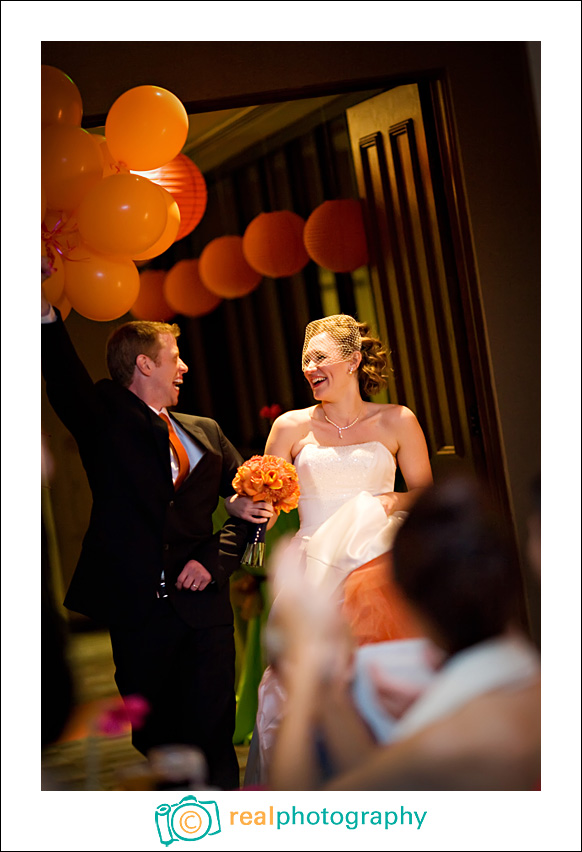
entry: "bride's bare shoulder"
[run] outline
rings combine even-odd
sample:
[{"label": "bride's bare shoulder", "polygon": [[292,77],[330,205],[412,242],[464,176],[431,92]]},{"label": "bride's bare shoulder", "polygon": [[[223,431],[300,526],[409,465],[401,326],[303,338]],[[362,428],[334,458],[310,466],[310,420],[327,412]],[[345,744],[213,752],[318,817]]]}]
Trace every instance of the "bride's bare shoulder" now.
[{"label": "bride's bare shoulder", "polygon": [[316,406],[311,406],[307,408],[292,410],[285,412],[278,417],[274,422],[273,427],[277,426],[279,430],[297,429],[311,423]]},{"label": "bride's bare shoulder", "polygon": [[297,443],[303,439],[310,430],[315,405],[308,408],[287,411],[279,416],[273,423],[266,447],[266,452],[286,458],[290,461],[295,456]]},{"label": "bride's bare shoulder", "polygon": [[405,423],[411,420],[417,420],[414,414],[410,409],[403,405],[388,403],[379,403],[374,406],[384,422],[393,424],[400,423]]}]

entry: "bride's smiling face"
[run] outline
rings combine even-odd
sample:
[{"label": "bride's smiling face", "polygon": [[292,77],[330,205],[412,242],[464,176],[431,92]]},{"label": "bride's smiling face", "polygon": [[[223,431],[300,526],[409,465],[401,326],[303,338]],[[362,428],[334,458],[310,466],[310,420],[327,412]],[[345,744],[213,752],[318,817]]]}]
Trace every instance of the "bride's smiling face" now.
[{"label": "bride's smiling face", "polygon": [[303,372],[310,385],[314,398],[319,400],[329,398],[330,392],[337,391],[341,393],[345,388],[346,382],[351,379],[350,370],[353,371],[357,365],[353,363],[353,356],[348,359],[342,356],[340,348],[330,335],[324,332],[315,336],[311,339],[303,357]]}]

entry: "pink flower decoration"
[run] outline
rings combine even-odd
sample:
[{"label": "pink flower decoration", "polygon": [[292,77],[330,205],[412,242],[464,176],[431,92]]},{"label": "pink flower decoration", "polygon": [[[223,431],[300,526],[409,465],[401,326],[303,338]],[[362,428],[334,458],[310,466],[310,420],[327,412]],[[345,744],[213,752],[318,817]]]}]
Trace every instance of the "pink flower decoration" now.
[{"label": "pink flower decoration", "polygon": [[150,709],[150,707],[146,699],[139,695],[126,696],[104,712],[97,720],[96,728],[98,732],[106,736],[115,736],[125,733],[129,725],[135,729],[141,728]]}]

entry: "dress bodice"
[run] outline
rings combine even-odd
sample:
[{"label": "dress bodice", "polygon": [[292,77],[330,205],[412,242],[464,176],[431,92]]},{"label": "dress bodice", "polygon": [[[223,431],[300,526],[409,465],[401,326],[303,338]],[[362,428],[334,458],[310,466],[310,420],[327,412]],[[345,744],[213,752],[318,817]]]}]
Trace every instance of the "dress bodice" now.
[{"label": "dress bodice", "polygon": [[300,535],[310,535],[339,508],[350,499],[363,491],[376,495],[393,491],[396,466],[395,458],[383,443],[376,441],[340,446],[321,446],[313,444],[304,445],[293,461],[299,477],[301,495],[299,501]]}]

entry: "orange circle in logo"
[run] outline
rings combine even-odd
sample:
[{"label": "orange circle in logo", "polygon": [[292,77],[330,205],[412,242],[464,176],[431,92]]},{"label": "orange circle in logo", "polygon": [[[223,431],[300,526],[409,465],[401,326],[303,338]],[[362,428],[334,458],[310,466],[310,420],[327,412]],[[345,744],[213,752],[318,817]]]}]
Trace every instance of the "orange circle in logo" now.
[{"label": "orange circle in logo", "polygon": [[199,831],[202,825],[202,821],[199,813],[193,810],[189,810],[181,813],[179,820],[179,826],[185,833],[194,834]]}]

